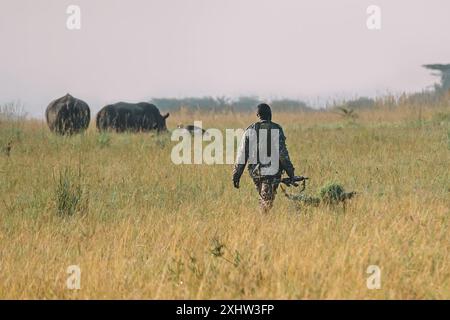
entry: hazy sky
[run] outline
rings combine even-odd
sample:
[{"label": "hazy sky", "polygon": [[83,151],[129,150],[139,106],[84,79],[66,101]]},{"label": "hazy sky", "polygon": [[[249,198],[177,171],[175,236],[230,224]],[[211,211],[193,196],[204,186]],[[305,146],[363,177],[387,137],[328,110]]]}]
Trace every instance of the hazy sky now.
[{"label": "hazy sky", "polygon": [[[299,98],[314,102],[319,98],[324,99],[422,90],[439,80],[420,66],[425,63],[450,63],[450,1],[444,0],[161,0],[0,0],[0,103],[20,99],[32,115],[41,116],[50,101],[68,92],[88,102],[95,112],[105,104],[117,101],[139,101],[154,97],[171,97],[217,95],[236,96],[250,94],[268,98],[279,97]],[[81,30],[66,29],[67,7],[72,4],[81,6]],[[381,8],[381,31],[368,30],[366,8],[373,3]]]}]

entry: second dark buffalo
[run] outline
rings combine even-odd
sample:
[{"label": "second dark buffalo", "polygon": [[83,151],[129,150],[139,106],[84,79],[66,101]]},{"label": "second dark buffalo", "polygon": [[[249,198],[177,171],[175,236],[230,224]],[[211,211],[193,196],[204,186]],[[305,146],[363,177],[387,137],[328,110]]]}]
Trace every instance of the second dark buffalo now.
[{"label": "second dark buffalo", "polygon": [[143,102],[141,103],[130,103],[120,102],[118,103],[106,106],[99,111],[96,118],[96,125],[99,131],[112,130],[118,132],[130,131],[133,132],[144,132],[154,130],[158,132],[165,131],[167,130],[166,123],[169,113],[162,115],[156,106],[152,104]]}]

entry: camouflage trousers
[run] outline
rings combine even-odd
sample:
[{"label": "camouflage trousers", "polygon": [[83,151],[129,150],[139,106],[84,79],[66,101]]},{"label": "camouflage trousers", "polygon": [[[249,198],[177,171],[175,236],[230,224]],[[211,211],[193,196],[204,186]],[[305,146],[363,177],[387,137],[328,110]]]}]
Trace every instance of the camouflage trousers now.
[{"label": "camouflage trousers", "polygon": [[273,207],[273,203],[276,195],[279,182],[275,181],[267,180],[269,181],[254,181],[255,185],[256,188],[259,194],[259,200],[260,208],[262,213],[268,213],[271,209]]}]

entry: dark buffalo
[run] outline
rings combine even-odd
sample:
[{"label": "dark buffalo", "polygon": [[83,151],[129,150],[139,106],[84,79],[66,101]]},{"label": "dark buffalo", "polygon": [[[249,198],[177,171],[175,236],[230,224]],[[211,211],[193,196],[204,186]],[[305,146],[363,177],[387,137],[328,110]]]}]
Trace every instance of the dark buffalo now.
[{"label": "dark buffalo", "polygon": [[109,130],[113,130],[117,132],[131,131],[134,132],[155,130],[159,132],[167,130],[166,124],[166,120],[169,115],[169,112],[163,116],[155,105],[143,102],[141,103],[130,103],[120,102],[118,103],[106,106],[99,111],[96,118],[96,125],[99,131]]},{"label": "dark buffalo", "polygon": [[90,120],[90,110],[88,105],[83,101],[75,98],[69,94],[68,94],[51,102],[47,108],[45,114],[47,123],[51,131],[62,135],[69,134],[74,134],[85,130],[88,128]]}]

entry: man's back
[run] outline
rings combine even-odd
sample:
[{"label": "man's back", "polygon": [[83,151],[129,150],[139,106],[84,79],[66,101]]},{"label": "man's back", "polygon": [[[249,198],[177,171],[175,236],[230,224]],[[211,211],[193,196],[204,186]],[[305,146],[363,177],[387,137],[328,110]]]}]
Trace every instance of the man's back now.
[{"label": "man's back", "polygon": [[289,154],[285,143],[286,139],[282,127],[278,124],[271,121],[271,112],[270,107],[266,104],[259,105],[257,114],[261,121],[255,122],[246,129],[238,151],[237,160],[234,166],[233,173],[233,182],[235,187],[239,189],[239,182],[246,165],[260,196],[260,201],[261,207],[265,213],[271,208],[281,176],[284,170],[290,178],[294,176],[294,168],[290,160]]}]

